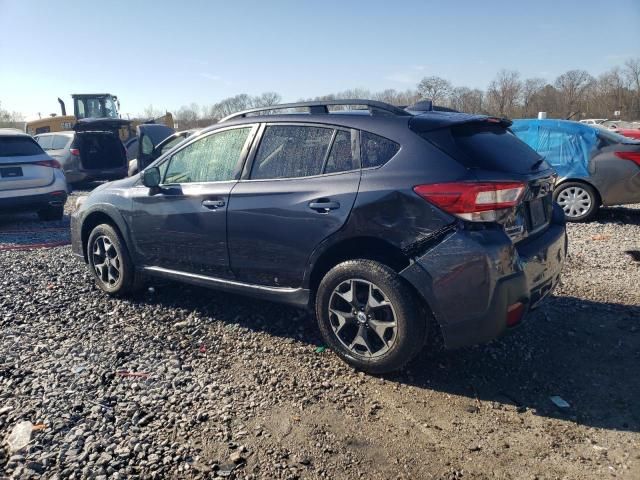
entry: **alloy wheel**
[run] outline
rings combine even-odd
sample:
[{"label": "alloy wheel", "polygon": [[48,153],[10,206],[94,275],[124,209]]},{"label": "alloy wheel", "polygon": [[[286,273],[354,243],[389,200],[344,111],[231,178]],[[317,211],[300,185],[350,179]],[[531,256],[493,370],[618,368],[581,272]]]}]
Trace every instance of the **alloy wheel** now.
[{"label": "alloy wheel", "polygon": [[577,186],[572,186],[562,190],[557,197],[557,202],[563,209],[567,217],[576,218],[586,215],[592,207],[593,200],[589,192],[584,188]]},{"label": "alloy wheel", "polygon": [[329,302],[329,308],[330,324],[334,333],[342,345],[355,355],[365,358],[373,358],[386,354],[396,341],[398,324],[396,314],[392,304],[385,293],[377,285],[362,279],[349,279],[340,283],[332,292]]},{"label": "alloy wheel", "polygon": [[108,287],[113,287],[117,284],[121,277],[121,262],[118,252],[112,242],[107,236],[101,235],[94,240],[92,251],[92,264],[97,276],[98,280]]}]

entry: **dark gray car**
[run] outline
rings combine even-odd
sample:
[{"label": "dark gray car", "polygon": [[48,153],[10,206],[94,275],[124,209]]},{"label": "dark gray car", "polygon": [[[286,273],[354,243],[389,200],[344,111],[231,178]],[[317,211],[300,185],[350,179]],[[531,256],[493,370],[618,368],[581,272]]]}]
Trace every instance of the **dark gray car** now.
[{"label": "dark gray car", "polygon": [[[344,100],[267,107],[274,114],[260,115],[261,110],[238,113],[196,134],[155,161],[138,175],[97,188],[87,197],[72,217],[72,251],[87,262],[98,286],[110,295],[126,294],[138,288],[146,275],[177,280],[313,309],[325,341],[343,360],[367,372],[385,372],[403,367],[440,329],[448,349],[488,341],[520,323],[558,284],[567,249],[564,214],[551,200],[555,173],[543,159],[508,130],[509,122],[496,118],[446,112],[407,110],[370,100]],[[333,113],[332,106],[344,104],[368,109]],[[276,114],[287,108],[296,108],[298,113]]]}]

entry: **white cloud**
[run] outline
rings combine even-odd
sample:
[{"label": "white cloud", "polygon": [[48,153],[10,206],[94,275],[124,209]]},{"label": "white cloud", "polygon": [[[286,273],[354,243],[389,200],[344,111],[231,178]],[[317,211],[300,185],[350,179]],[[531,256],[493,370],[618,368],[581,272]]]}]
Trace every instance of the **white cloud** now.
[{"label": "white cloud", "polygon": [[608,60],[617,61],[630,59],[633,55],[631,54],[610,54],[612,55],[607,55],[605,58]]},{"label": "white cloud", "polygon": [[221,76],[208,73],[200,73],[200,76],[206,79],[214,81],[218,81],[222,79],[222,77]]},{"label": "white cloud", "polygon": [[406,73],[400,72],[395,73],[391,74],[384,77],[385,80],[393,81],[398,83],[409,84],[417,83],[417,79],[414,75]]}]

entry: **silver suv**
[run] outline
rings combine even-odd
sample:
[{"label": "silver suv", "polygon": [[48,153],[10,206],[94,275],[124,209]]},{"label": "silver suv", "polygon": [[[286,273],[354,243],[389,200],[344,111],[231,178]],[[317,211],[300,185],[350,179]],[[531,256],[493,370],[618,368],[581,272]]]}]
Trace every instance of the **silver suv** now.
[{"label": "silver suv", "polygon": [[61,163],[63,170],[68,182],[72,184],[85,181],[100,180],[113,180],[123,178],[127,176],[128,165],[125,148],[119,137],[118,129],[129,122],[125,120],[115,119],[90,119],[86,121],[80,120],[74,126],[74,131],[68,131],[38,134],[34,137],[38,143],[48,154]]},{"label": "silver suv", "polygon": [[0,213],[8,213],[20,210],[29,210],[36,211],[42,220],[60,220],[63,216],[63,211],[67,196],[67,184],[59,162],[46,154],[34,139],[29,135],[14,129],[0,129]]}]

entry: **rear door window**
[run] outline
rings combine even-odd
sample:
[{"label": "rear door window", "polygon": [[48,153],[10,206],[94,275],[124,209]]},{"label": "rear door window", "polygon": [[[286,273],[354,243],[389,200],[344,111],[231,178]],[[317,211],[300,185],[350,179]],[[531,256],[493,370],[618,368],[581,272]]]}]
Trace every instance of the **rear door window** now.
[{"label": "rear door window", "polygon": [[400,145],[386,138],[367,132],[361,132],[361,145],[362,167],[365,168],[377,167],[383,165],[391,159],[400,149]]},{"label": "rear door window", "polygon": [[266,179],[295,178],[318,175],[322,173],[324,164],[331,144],[334,130],[330,128],[308,126],[286,125],[271,125],[266,127],[252,167],[250,179]]},{"label": "rear door window", "polygon": [[53,136],[52,149],[55,150],[62,149],[66,148],[66,147],[69,142],[70,138],[62,135],[56,135],[58,136]]},{"label": "rear door window", "polygon": [[30,137],[0,137],[0,157],[14,157],[39,155],[44,153],[41,147]]},{"label": "rear door window", "polygon": [[45,135],[47,136],[42,136],[37,138],[36,140],[40,147],[46,151],[46,150],[50,150],[52,149],[53,141],[53,136],[51,135]]},{"label": "rear door window", "polygon": [[[515,136],[511,131],[501,125],[487,122],[472,122],[427,132],[421,132],[420,135],[450,155],[461,164],[468,168],[474,168],[491,171],[499,171],[515,173],[530,173],[542,157],[534,150]],[[544,170],[544,165],[540,164],[537,169]]]},{"label": "rear door window", "polygon": [[354,154],[355,146],[350,132],[342,130],[338,130],[335,135],[327,161],[324,169],[324,173],[334,173],[353,170],[358,168],[356,163]]}]

